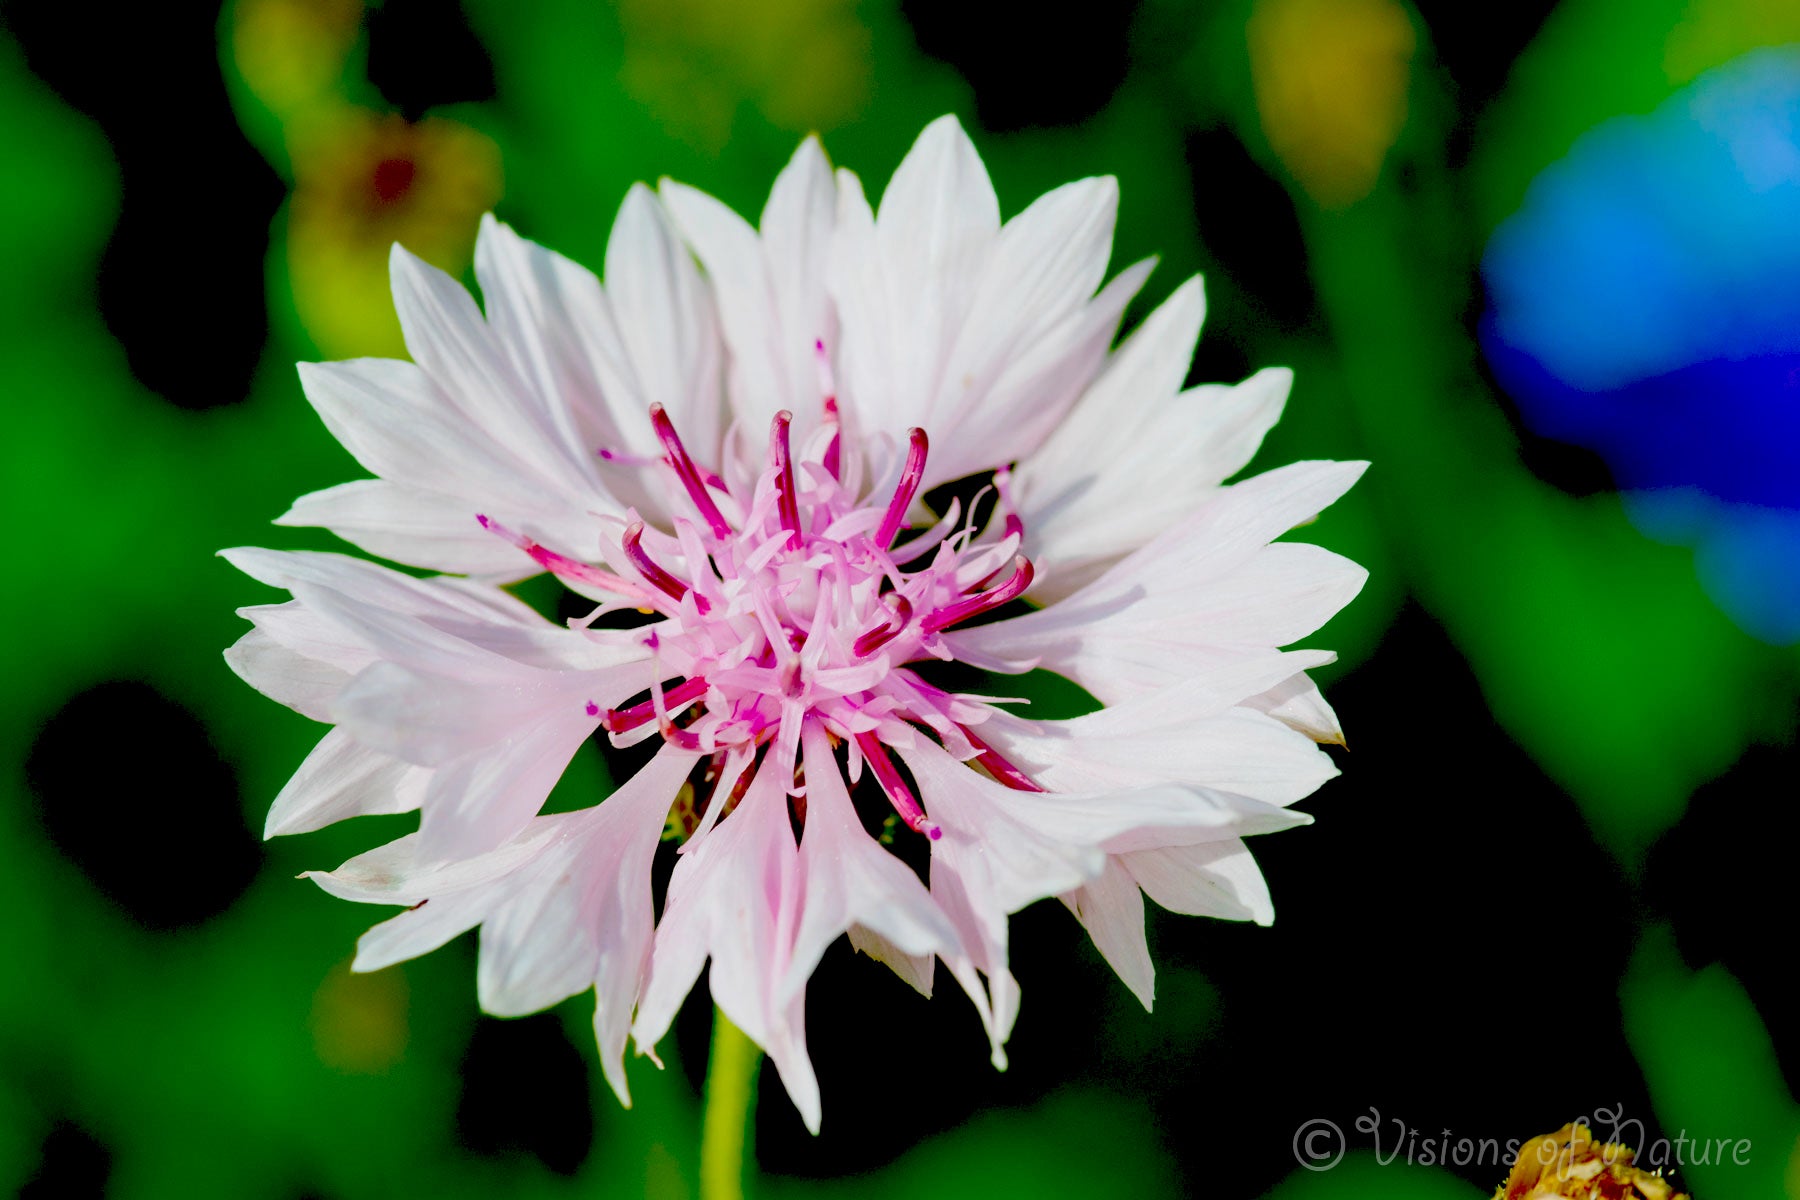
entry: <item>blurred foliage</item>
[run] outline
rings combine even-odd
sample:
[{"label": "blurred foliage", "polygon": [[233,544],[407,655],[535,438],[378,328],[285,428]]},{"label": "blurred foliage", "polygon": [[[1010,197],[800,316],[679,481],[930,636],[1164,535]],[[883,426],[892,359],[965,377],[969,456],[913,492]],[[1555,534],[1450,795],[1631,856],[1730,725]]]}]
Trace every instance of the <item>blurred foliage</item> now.
[{"label": "blurred foliage", "polygon": [[[1487,35],[1485,17],[1392,0],[1147,0],[1118,25],[1032,18],[1014,55],[973,19],[927,4],[236,0],[219,17],[220,80],[171,80],[124,98],[166,142],[192,129],[183,96],[229,106],[244,140],[281,180],[282,206],[266,230],[267,330],[260,361],[236,402],[199,410],[142,383],[144,352],[100,285],[144,189],[115,119],[51,87],[44,3],[0,5],[0,388],[12,411],[0,491],[18,541],[0,613],[9,641],[8,721],[0,726],[0,908],[12,961],[0,986],[0,1186],[43,1193],[98,1170],[112,1196],[691,1195],[705,1011],[684,1015],[668,1071],[631,1066],[636,1108],[619,1111],[595,1071],[580,997],[549,1016],[497,1023],[475,1013],[468,941],[365,978],[347,972],[345,956],[371,915],[317,895],[292,876],[331,864],[405,827],[400,817],[254,848],[246,833],[319,733],[230,678],[217,652],[241,630],[233,607],[270,598],[210,557],[221,546],[270,540],[266,525],[295,495],[357,475],[311,414],[290,365],[299,358],[399,352],[382,272],[391,240],[465,272],[475,220],[487,208],[558,250],[599,264],[612,211],[627,187],[667,174],[754,213],[797,138],[815,129],[876,191],[926,119],[957,111],[978,139],[1007,213],[1072,176],[1113,172],[1122,182],[1115,263],[1161,259],[1132,320],[1194,271],[1205,271],[1211,314],[1195,378],[1237,378],[1268,362],[1296,368],[1292,403],[1256,464],[1365,456],[1376,463],[1363,485],[1305,534],[1373,568],[1366,595],[1315,639],[1338,649],[1352,753],[1325,792],[1317,829],[1266,849],[1283,920],[1274,931],[1156,918],[1151,936],[1165,970],[1155,1017],[1139,1012],[1059,914],[1032,911],[1016,922],[1026,996],[1012,1070],[987,1072],[971,1016],[949,995],[928,1004],[842,953],[828,960],[813,993],[827,1110],[817,1143],[764,1091],[758,1146],[766,1195],[1268,1194],[1283,1199],[1486,1195],[1499,1174],[1380,1163],[1356,1152],[1328,1173],[1293,1170],[1294,1118],[1350,1116],[1400,1084],[1341,1077],[1333,1064],[1371,1042],[1410,1090],[1384,1101],[1506,1126],[1456,1131],[1523,1139],[1575,1115],[1556,1106],[1628,1097],[1648,1136],[1750,1137],[1752,1167],[1695,1165],[1690,1182],[1705,1197],[1800,1197],[1799,1113],[1781,1064],[1799,1030],[1743,966],[1684,960],[1645,881],[1652,846],[1685,872],[1690,799],[1758,743],[1791,747],[1799,675],[1791,652],[1752,639],[1706,598],[1687,552],[1640,537],[1608,483],[1574,486],[1493,388],[1473,335],[1475,263],[1531,182],[1601,121],[1648,111],[1701,73],[1756,47],[1800,37],[1800,16],[1755,0],[1576,0],[1513,17],[1516,40]],[[226,168],[161,182],[183,219],[155,233],[191,257],[196,280],[236,211]],[[1560,897],[1603,895],[1626,915],[1618,973],[1581,974],[1591,912],[1561,927],[1515,926]],[[1792,754],[1734,784],[1733,840],[1791,832]],[[1318,1040],[1314,1031],[1369,989],[1391,989],[1399,1013],[1422,994],[1458,1043],[1421,1041],[1407,1020]],[[203,378],[220,336],[205,320],[161,353]],[[553,804],[598,795],[612,774],[598,753],[580,759]],[[178,277],[124,279],[144,304],[189,313]],[[1514,1046],[1512,1029],[1600,1011],[1563,1042]],[[1778,956],[1793,906],[1707,918],[1771,927],[1762,954]],[[1016,120],[1006,96],[1057,97],[1053,123]],[[1465,956],[1505,991],[1445,986]],[[283,529],[280,544],[329,548],[327,535]],[[144,896],[196,915],[159,923]]]}]

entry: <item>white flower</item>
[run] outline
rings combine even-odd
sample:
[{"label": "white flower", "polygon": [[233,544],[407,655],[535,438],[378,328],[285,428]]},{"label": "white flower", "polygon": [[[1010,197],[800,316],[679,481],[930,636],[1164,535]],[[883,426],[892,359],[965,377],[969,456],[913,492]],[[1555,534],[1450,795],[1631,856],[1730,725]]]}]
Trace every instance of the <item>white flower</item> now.
[{"label": "white flower", "polygon": [[[498,1014],[530,1012],[593,986],[603,1066],[623,1101],[625,1041],[651,1053],[708,960],[713,998],[771,1057],[811,1129],[821,1112],[804,1036],[805,982],[840,933],[928,993],[939,960],[977,1005],[998,1064],[1019,1003],[1007,956],[1007,916],[1039,898],[1061,896],[1146,1006],[1154,988],[1143,932],[1142,892],[1175,911],[1268,922],[1273,909],[1243,838],[1307,821],[1289,807],[1336,772],[1313,742],[1339,738],[1336,720],[1303,673],[1331,655],[1278,649],[1308,635],[1358,592],[1365,572],[1326,550],[1271,540],[1328,506],[1358,478],[1362,464],[1301,463],[1229,486],[1280,412],[1290,379],[1268,370],[1235,387],[1181,388],[1204,311],[1198,279],[1183,286],[1115,350],[1114,330],[1150,265],[1131,266],[1104,286],[1116,201],[1110,178],[1059,187],[1003,226],[985,171],[961,128],[948,117],[927,128],[872,213],[858,181],[807,141],[778,179],[758,230],[703,194],[672,183],[628,195],[607,247],[605,282],[487,220],[476,253],[486,314],[451,280],[395,248],[394,294],[414,363],[370,360],[302,367],[308,397],[338,437],[376,477],[304,497],[282,521],[326,526],[371,552],[447,574],[422,581],[345,556],[234,550],[231,561],[295,599],[245,612],[256,626],[227,656],[260,691],[334,726],[274,804],[267,832],[298,832],[361,813],[421,810],[420,831],[315,878],[349,899],[413,906],[364,936],[356,965],[374,970],[481,927],[481,1003]],[[915,667],[941,658],[1012,673],[1042,666],[1076,680],[1108,707],[1073,721],[1035,721],[933,686]],[[651,764],[592,809],[536,815],[570,757],[598,729],[618,744],[661,738]],[[545,569],[606,611],[646,609],[642,624],[551,626],[494,585]],[[673,802],[691,781],[698,812],[658,918],[649,865]],[[993,487],[902,541],[931,486],[991,470]],[[928,883],[865,831],[880,804],[930,845]],[[1021,596],[1044,607],[982,624]]]}]

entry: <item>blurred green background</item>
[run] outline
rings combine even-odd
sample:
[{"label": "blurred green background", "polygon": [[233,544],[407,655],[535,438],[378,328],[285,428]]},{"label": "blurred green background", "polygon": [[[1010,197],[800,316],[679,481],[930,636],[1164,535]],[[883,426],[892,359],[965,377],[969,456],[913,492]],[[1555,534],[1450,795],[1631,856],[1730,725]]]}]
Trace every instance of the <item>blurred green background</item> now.
[{"label": "blurred green background", "polygon": [[[809,1035],[826,1097],[823,1136],[807,1137],[773,1078],[765,1079],[755,1137],[758,1195],[1482,1197],[1505,1175],[1493,1160],[1441,1162],[1396,1143],[1533,1137],[1584,1114],[1621,1113],[1634,1139],[1749,1139],[1748,1163],[1687,1160],[1680,1177],[1705,1199],[1800,1197],[1800,975],[1794,975],[1798,656],[1789,638],[1751,635],[1690,545],[1648,538],[1630,521],[1619,457],[1546,435],[1490,368],[1482,255],[1546,169],[1577,170],[1587,130],[1665,107],[1759,49],[1800,40],[1800,7],[1749,0],[1586,0],[1494,6],[1371,0],[1141,0],[1060,18],[1037,6],[836,0],[583,2],[271,0],[93,10],[46,0],[0,2],[0,393],[8,410],[0,499],[17,535],[0,601],[7,646],[0,763],[0,1188],[36,1196],[692,1196],[709,1010],[702,990],[680,1019],[668,1071],[631,1064],[636,1109],[621,1112],[601,1084],[587,1030],[592,995],[517,1022],[477,1013],[470,940],[372,977],[347,972],[354,939],[373,916],[293,879],[395,835],[408,818],[379,818],[264,846],[252,831],[318,730],[233,679],[218,653],[242,632],[233,608],[271,598],[211,555],[231,544],[331,548],[329,535],[267,526],[296,495],[360,475],[299,395],[295,360],[403,353],[384,275],[391,241],[464,273],[481,212],[595,267],[626,186],[670,174],[754,213],[799,137],[812,130],[875,190],[929,118],[954,110],[974,135],[1008,213],[1069,177],[1113,172],[1123,189],[1115,263],[1162,256],[1128,322],[1201,270],[1211,307],[1193,378],[1235,380],[1269,363],[1295,367],[1297,390],[1259,460],[1371,458],[1367,479],[1308,534],[1372,568],[1366,593],[1312,643],[1342,652],[1327,681],[1353,747],[1310,808],[1318,824],[1257,845],[1281,912],[1271,930],[1153,914],[1158,1011],[1144,1014],[1057,905],[1015,918],[1015,967],[1026,993],[1007,1074],[994,1074],[966,1003],[924,1000],[840,945],[811,987]],[[1349,1156],[1331,1171],[1301,1170],[1294,1133],[1313,1118],[1341,1127]],[[1702,414],[1767,400],[1778,451],[1796,404],[1793,375],[1774,398],[1709,392]],[[599,795],[610,772],[598,746],[568,785]],[[1758,559],[1780,590],[1797,563],[1779,541]]]}]

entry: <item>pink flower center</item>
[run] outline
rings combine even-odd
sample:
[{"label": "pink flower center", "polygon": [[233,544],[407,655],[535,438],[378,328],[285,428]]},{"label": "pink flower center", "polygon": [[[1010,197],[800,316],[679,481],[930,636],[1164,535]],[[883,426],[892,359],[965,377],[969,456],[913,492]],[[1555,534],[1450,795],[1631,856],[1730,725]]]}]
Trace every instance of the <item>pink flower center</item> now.
[{"label": "pink flower center", "polygon": [[970,730],[990,713],[985,705],[934,688],[905,664],[953,657],[941,634],[1023,595],[1033,579],[1033,565],[1018,552],[1024,529],[1007,502],[1002,471],[995,508],[1004,512],[1003,534],[983,543],[972,520],[957,527],[958,504],[930,530],[895,547],[924,477],[929,442],[923,429],[912,428],[892,491],[865,501],[842,484],[839,417],[827,380],[824,419],[799,457],[790,445],[791,414],[783,410],[771,423],[767,462],[746,505],[691,457],[666,412],[656,405],[650,414],[665,457],[698,519],[676,516],[673,536],[632,520],[620,542],[636,581],[566,558],[484,518],[481,522],[561,577],[615,593],[663,618],[627,634],[655,650],[657,684],[640,704],[591,713],[619,746],[653,735],[718,757],[776,755],[791,771],[803,721],[811,716],[848,747],[850,778],[859,778],[864,761],[907,826],[932,838],[941,836],[888,754],[887,746],[910,746],[923,726],[950,751],[1013,787],[1036,790],[1037,784]]}]

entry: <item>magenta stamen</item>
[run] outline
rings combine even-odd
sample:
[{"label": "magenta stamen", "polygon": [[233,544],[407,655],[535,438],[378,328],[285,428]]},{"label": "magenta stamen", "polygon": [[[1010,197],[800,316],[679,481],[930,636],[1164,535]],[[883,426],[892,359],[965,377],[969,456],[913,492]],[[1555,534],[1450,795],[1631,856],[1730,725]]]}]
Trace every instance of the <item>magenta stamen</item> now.
[{"label": "magenta stamen", "polygon": [[707,489],[699,468],[686,450],[662,404],[651,404],[650,413],[653,426],[666,451],[665,460],[677,473],[695,506],[715,536],[721,540],[730,538],[732,531]]},{"label": "magenta stamen", "polygon": [[895,602],[890,621],[882,626],[864,633],[858,637],[853,646],[853,652],[858,657],[865,657],[890,641],[902,631],[912,617],[912,606],[904,596],[894,595]]},{"label": "magenta stamen", "polygon": [[1042,792],[1046,790],[1038,784],[965,725],[958,724],[957,728],[978,752],[975,760],[1000,782],[1016,790]]},{"label": "magenta stamen", "polygon": [[909,447],[901,477],[876,536],[876,544],[883,549],[890,547],[901,526],[922,479],[928,450],[928,437],[923,429],[915,427],[909,430]]},{"label": "magenta stamen", "polygon": [[825,422],[833,427],[833,433],[822,455],[822,466],[834,479],[841,478],[841,426],[836,398],[830,394],[824,398]]},{"label": "magenta stamen", "polygon": [[[640,521],[634,521],[626,527],[622,539],[622,546],[627,556],[649,583],[679,602],[690,590],[688,585],[675,578],[651,559],[641,545],[644,524]],[[701,613],[707,612],[710,607],[705,597],[696,593],[695,598]]]},{"label": "magenta stamen", "polygon": [[660,732],[666,740],[684,749],[691,750],[700,750],[704,748],[699,737],[688,730],[674,726],[672,722],[664,721],[660,726]]},{"label": "magenta stamen", "polygon": [[789,432],[792,416],[788,410],[781,410],[774,416],[771,427],[771,457],[776,470],[777,512],[781,526],[791,534],[789,545],[797,549],[801,544],[801,530],[798,511],[796,486],[791,454]]},{"label": "magenta stamen", "polygon": [[656,456],[642,455],[620,450],[615,450],[608,447],[599,447],[596,451],[597,456],[604,461],[624,467],[638,468],[650,466],[662,460]]},{"label": "magenta stamen", "polygon": [[915,796],[899,775],[881,742],[871,733],[859,733],[854,736],[857,744],[896,811],[908,826],[935,841],[942,837],[941,828],[926,817]]},{"label": "magenta stamen", "polygon": [[626,580],[601,569],[569,558],[552,550],[482,514],[476,514],[476,519],[482,527],[523,551],[547,570],[559,577],[616,593],[630,598],[641,599],[645,594],[642,589]]},{"label": "magenta stamen", "polygon": [[[625,709],[608,709],[601,717],[601,727],[612,733],[623,733],[639,727],[657,718],[656,702],[653,698]],[[709,686],[704,678],[696,675],[664,693],[665,711],[677,711],[705,694]]]},{"label": "magenta stamen", "polygon": [[704,744],[704,739],[694,732],[676,726],[666,702],[666,697],[660,680],[653,680],[651,687],[651,697],[650,702],[655,713],[659,731],[665,740],[688,750],[702,749],[713,750],[712,746]]},{"label": "magenta stamen", "polygon": [[834,376],[823,339],[815,339],[815,362],[818,374],[820,390],[823,398],[824,423],[832,427],[833,432],[822,457],[822,466],[834,478],[840,478],[841,426]]},{"label": "magenta stamen", "polygon": [[1007,582],[989,591],[971,595],[930,613],[920,622],[924,633],[935,633],[1013,600],[1028,589],[1034,576],[1034,569],[1028,559],[1020,556],[1015,559],[1015,572]]}]

